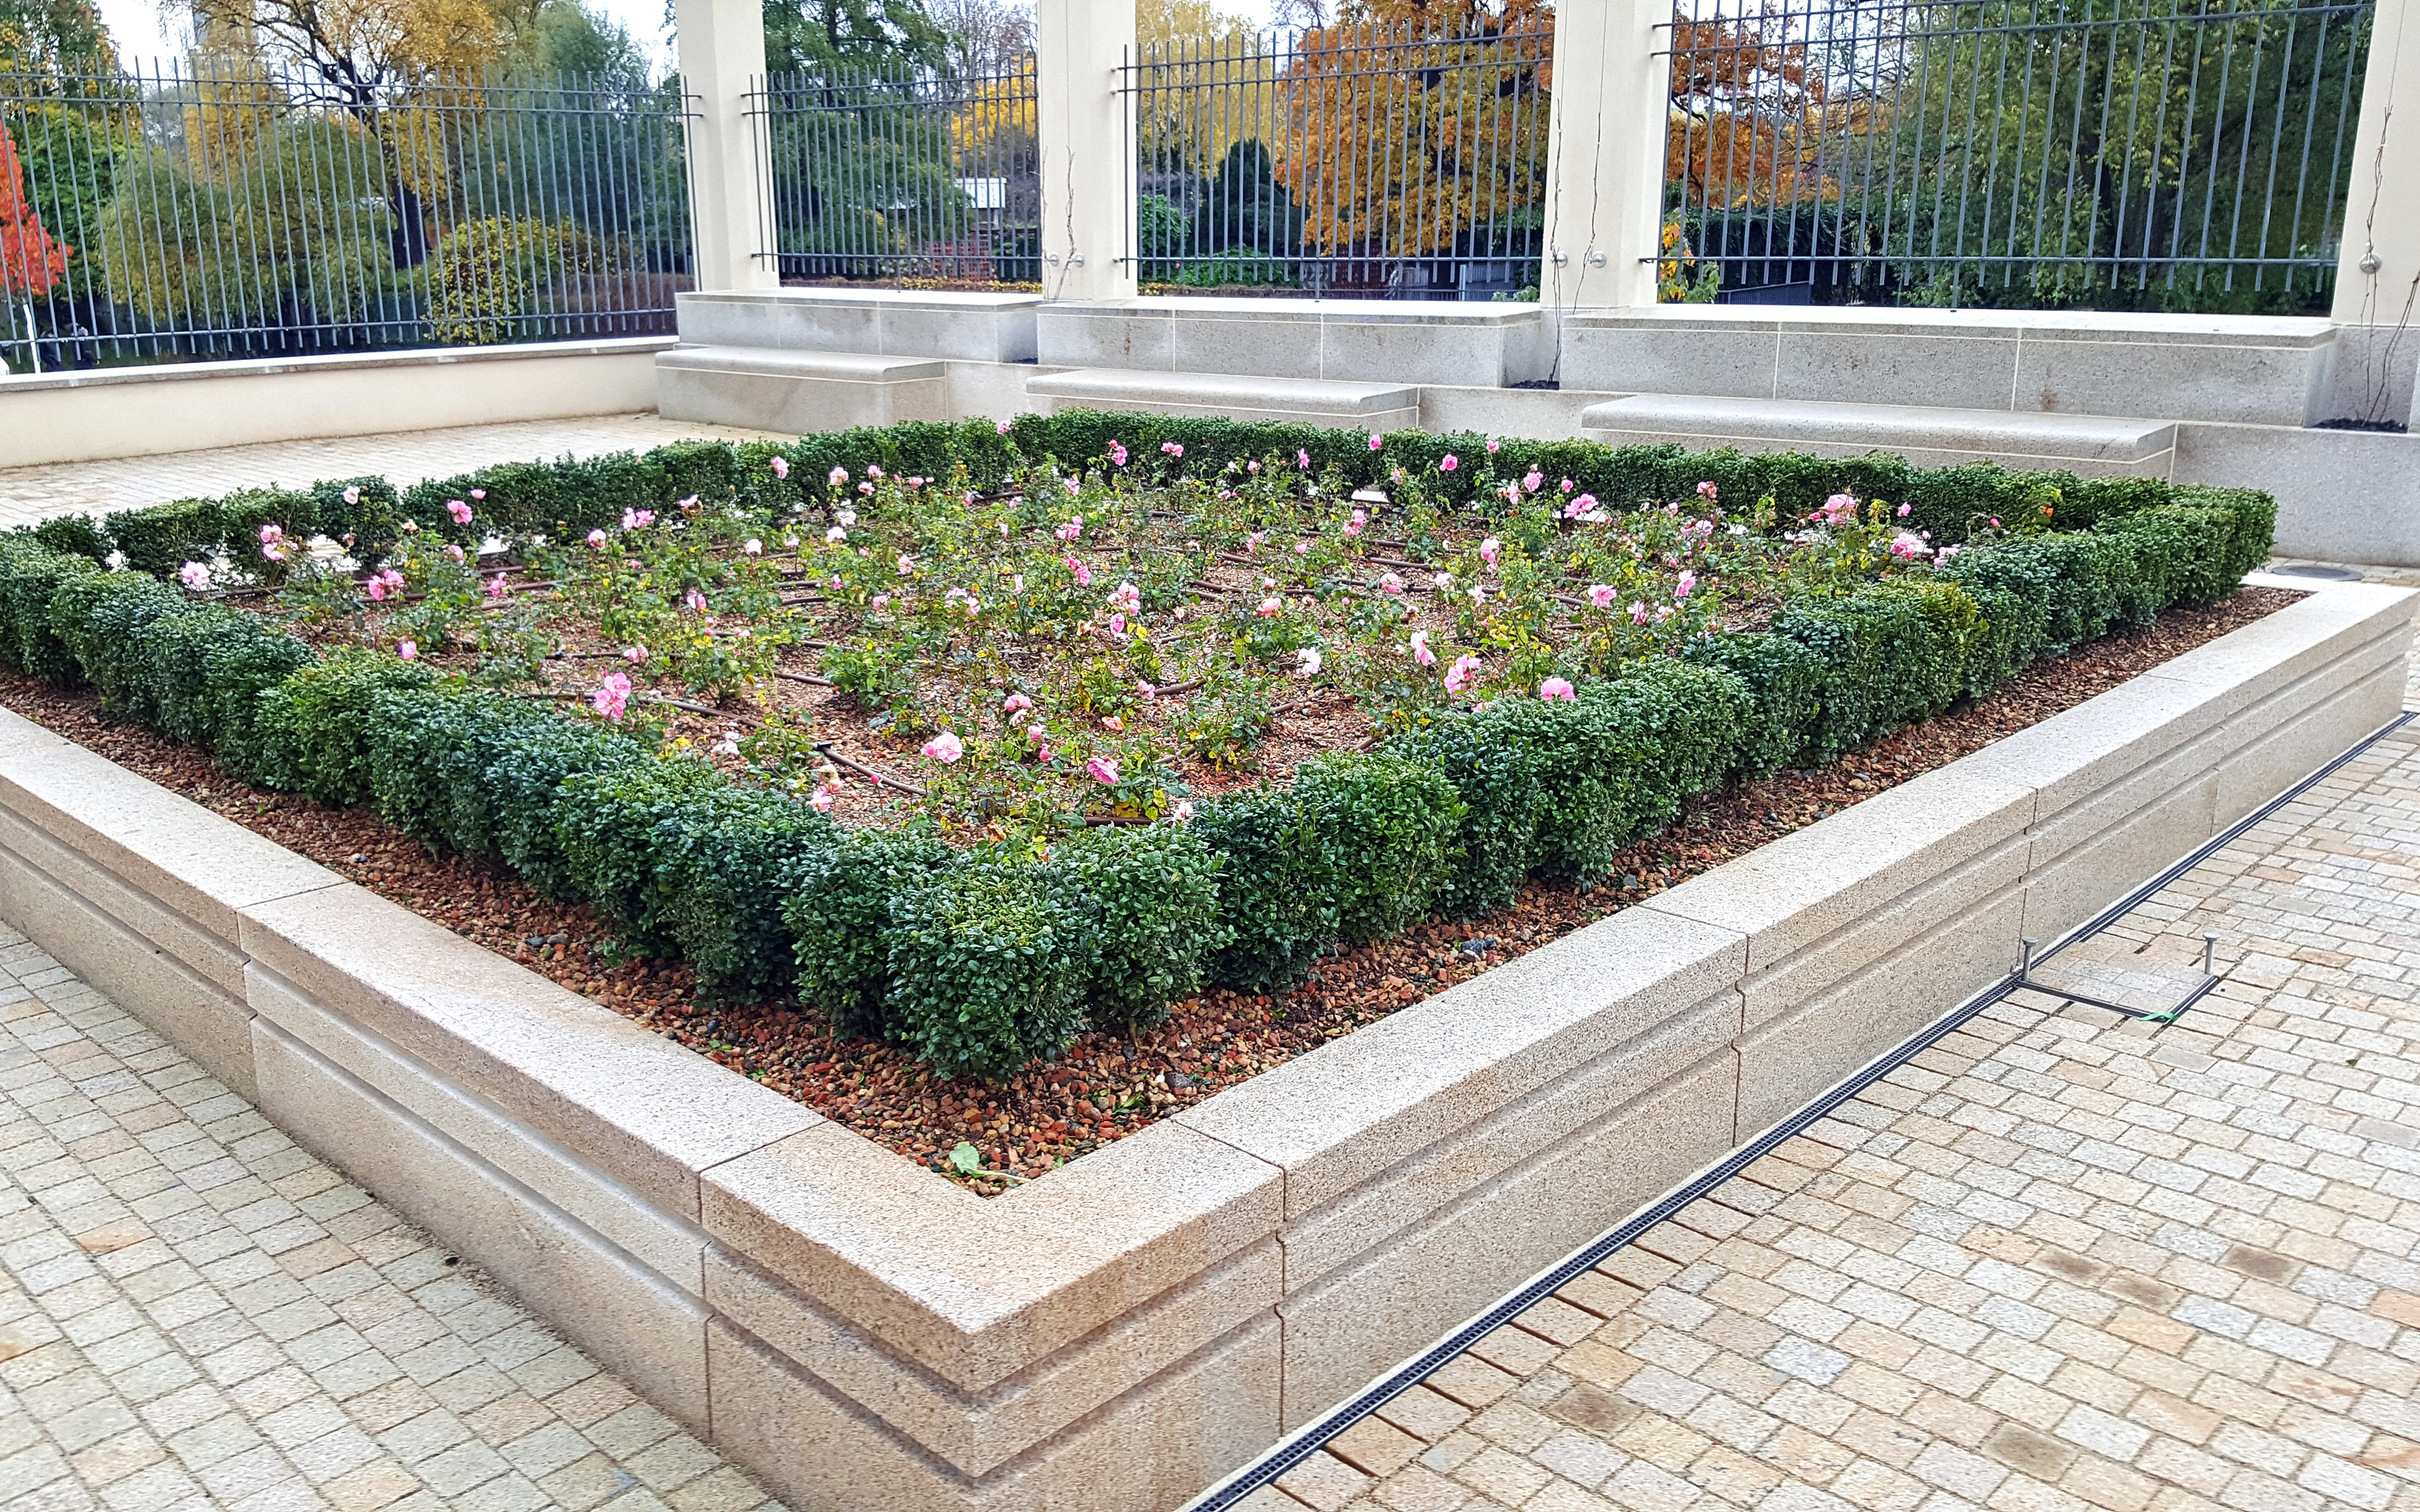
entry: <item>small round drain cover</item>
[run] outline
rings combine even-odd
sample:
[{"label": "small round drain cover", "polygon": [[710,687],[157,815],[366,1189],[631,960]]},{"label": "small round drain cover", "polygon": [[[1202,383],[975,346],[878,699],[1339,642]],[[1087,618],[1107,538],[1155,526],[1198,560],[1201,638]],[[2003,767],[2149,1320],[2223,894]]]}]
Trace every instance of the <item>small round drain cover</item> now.
[{"label": "small round drain cover", "polygon": [[2271,567],[2267,569],[2274,575],[2338,581],[2362,581],[2363,575],[2358,571],[2347,567],[2315,564],[2292,564]]}]

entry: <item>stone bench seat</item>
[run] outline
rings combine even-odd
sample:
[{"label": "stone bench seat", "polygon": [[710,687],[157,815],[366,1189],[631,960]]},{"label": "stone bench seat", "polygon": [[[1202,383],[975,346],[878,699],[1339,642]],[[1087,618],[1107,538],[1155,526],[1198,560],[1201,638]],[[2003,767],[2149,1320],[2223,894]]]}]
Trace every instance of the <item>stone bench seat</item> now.
[{"label": "stone bench seat", "polygon": [[1589,406],[1580,420],[1586,436],[1618,444],[1676,442],[1694,450],[1730,446],[1745,451],[1795,450],[1843,456],[1877,450],[1901,454],[1920,467],[1989,460],[2018,468],[2058,468],[2105,474],[2165,476],[2174,455],[2176,427],[2173,422],[2109,416],[1697,395],[1637,394]]},{"label": "stone bench seat", "polygon": [[657,354],[659,410],[667,419],[706,421],[794,434],[862,425],[878,426],[907,420],[948,419],[947,363],[931,358],[746,347],[683,346]]},{"label": "stone bench seat", "polygon": [[1081,368],[1034,376],[1025,386],[1037,409],[1047,412],[1077,409],[1355,426],[1384,430],[1419,424],[1419,386],[1351,380],[1294,378],[1115,368]]}]

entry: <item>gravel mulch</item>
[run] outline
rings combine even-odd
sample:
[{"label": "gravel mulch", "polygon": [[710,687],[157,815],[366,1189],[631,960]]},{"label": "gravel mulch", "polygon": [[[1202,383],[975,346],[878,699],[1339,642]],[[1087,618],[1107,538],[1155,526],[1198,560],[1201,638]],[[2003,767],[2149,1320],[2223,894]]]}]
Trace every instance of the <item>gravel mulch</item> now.
[{"label": "gravel mulch", "polygon": [[[743,1006],[698,1004],[690,970],[677,963],[615,962],[610,934],[585,908],[549,903],[506,872],[432,855],[365,810],[335,809],[238,782],[198,751],[111,718],[88,690],[63,691],[16,674],[0,674],[1,704],[668,1037],[939,1170],[961,1141],[976,1146],[985,1171],[1029,1179],[1513,957],[2086,700],[2304,595],[2263,587],[2207,609],[2169,610],[2155,625],[2040,662],[1986,700],[1888,737],[1829,768],[1779,775],[1703,796],[1672,830],[1631,847],[1605,884],[1531,881],[1512,908],[1475,922],[1425,925],[1396,940],[1327,957],[1296,991],[1273,996],[1216,990],[1179,1004],[1164,1026],[1136,1039],[1097,1033],[1001,1085],[936,1079],[926,1067],[876,1041],[836,1039],[819,1013],[786,1001]],[[986,1195],[1007,1189],[1001,1176],[950,1176]]]}]

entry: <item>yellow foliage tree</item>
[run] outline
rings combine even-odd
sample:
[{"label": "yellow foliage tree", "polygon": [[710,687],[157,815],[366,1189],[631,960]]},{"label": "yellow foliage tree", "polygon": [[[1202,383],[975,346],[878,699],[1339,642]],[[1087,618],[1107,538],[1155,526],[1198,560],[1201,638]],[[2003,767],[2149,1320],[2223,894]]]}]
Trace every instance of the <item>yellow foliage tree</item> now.
[{"label": "yellow foliage tree", "polygon": [[1273,145],[1283,135],[1286,115],[1279,57],[1266,44],[1255,22],[1216,8],[1210,0],[1163,0],[1138,8],[1138,59],[1144,67],[1136,130],[1145,162],[1157,172],[1213,173],[1237,143],[1255,140]]},{"label": "yellow foliage tree", "polygon": [[1465,229],[1534,207],[1542,194],[1546,162],[1553,12],[1545,0],[1361,0],[1345,8],[1334,23],[1304,32],[1287,78],[1291,128],[1276,176],[1304,212],[1303,239],[1334,254],[1399,257],[1446,253]]},{"label": "yellow foliage tree", "polygon": [[478,104],[477,75],[498,57],[507,26],[486,0],[196,0],[195,12],[207,36],[237,41],[230,50],[241,57],[282,57],[299,66],[295,80],[305,85],[303,103],[328,107],[346,116],[373,142],[387,177],[386,194],[396,224],[394,256],[396,267],[417,266],[427,255],[430,231],[423,206],[444,188],[445,116]]},{"label": "yellow foliage tree", "polygon": [[1027,53],[1012,74],[981,75],[967,79],[965,91],[953,112],[950,124],[951,140],[961,163],[987,164],[1010,161],[1022,148],[1028,157],[1038,137],[1036,67],[1032,54]]}]

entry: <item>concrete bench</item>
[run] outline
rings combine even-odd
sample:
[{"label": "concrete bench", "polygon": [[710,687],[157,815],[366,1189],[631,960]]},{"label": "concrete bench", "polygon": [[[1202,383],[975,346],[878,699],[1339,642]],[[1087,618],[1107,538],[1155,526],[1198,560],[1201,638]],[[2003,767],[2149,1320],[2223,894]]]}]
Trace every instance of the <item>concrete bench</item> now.
[{"label": "concrete bench", "polygon": [[657,355],[658,410],[668,419],[708,421],[791,434],[864,425],[885,425],[903,420],[948,419],[947,367],[943,361],[928,358],[743,347],[683,346]]},{"label": "concrete bench", "polygon": [[1079,409],[1283,422],[1383,430],[1418,425],[1419,411],[1419,386],[1335,379],[1294,378],[1115,368],[1087,368],[1036,375],[1025,386],[1036,409],[1046,412]]},{"label": "concrete bench", "polygon": [[2173,422],[2107,416],[1692,395],[1638,394],[1589,406],[1580,418],[1585,436],[1619,445],[1676,442],[1695,450],[1729,446],[1750,452],[1794,450],[1830,455],[1852,455],[1878,450],[1898,454],[1921,466],[1943,466],[1989,459],[2013,468],[2061,469],[2103,475],[2166,476],[2175,454],[2176,427]]}]

